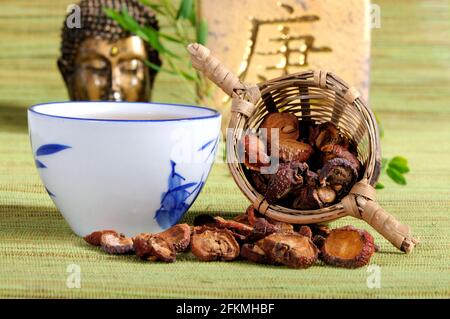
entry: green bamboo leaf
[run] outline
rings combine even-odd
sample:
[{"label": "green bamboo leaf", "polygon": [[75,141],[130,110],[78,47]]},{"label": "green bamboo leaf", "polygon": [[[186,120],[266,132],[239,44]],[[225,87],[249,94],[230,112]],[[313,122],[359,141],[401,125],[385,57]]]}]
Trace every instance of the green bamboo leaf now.
[{"label": "green bamboo leaf", "polygon": [[147,28],[143,27],[136,31],[136,35],[140,36],[142,38],[147,42],[156,50],[160,53],[166,53],[166,49],[160,41],[158,33],[154,30]]},{"label": "green bamboo leaf", "polygon": [[408,162],[406,158],[400,156],[396,156],[390,160],[388,166],[394,168],[403,174],[408,173],[410,170],[408,166]]},{"label": "green bamboo leaf", "polygon": [[167,13],[167,16],[172,18],[175,19],[176,19],[177,11],[173,4],[173,0],[161,0],[162,6],[166,9]]},{"label": "green bamboo leaf", "polygon": [[206,21],[204,20],[202,20],[198,26],[197,31],[197,41],[199,44],[206,45],[207,38],[208,34],[208,26]]},{"label": "green bamboo leaf", "polygon": [[152,69],[157,71],[160,72],[164,72],[173,75],[177,75],[177,73],[171,70],[164,68],[149,61],[145,61],[145,64]]},{"label": "green bamboo leaf", "polygon": [[158,13],[164,16],[166,14],[163,9],[164,7],[162,5],[158,4],[152,3],[148,0],[139,0],[140,2],[146,6],[150,7],[151,9],[157,13]]},{"label": "green bamboo leaf", "polygon": [[158,31],[160,38],[164,38],[166,40],[170,41],[174,43],[181,44],[183,44],[183,41],[180,39],[176,37],[166,33],[159,31]]},{"label": "green bamboo leaf", "polygon": [[169,50],[165,49],[165,52],[164,53],[168,56],[169,56],[178,60],[180,60],[183,58]]},{"label": "green bamboo leaf", "polygon": [[167,59],[167,61],[166,61],[169,65],[174,71],[175,72],[179,73],[179,69],[178,68],[173,62],[171,59]]},{"label": "green bamboo leaf", "polygon": [[384,189],[385,186],[383,186],[385,185],[379,182],[375,185],[375,189]]},{"label": "green bamboo leaf", "polygon": [[121,12],[123,19],[128,27],[128,30],[131,32],[136,33],[141,27],[137,21],[129,14],[127,9],[126,8],[122,8]]},{"label": "green bamboo leaf", "polygon": [[161,33],[153,28],[147,27],[142,27],[134,33],[142,38],[147,42],[156,50],[161,54],[165,54],[175,58],[180,59],[180,57],[171,51],[166,48],[162,43],[160,39],[161,35]]},{"label": "green bamboo leaf", "polygon": [[396,183],[402,185],[406,185],[407,183],[405,177],[398,171],[394,168],[390,167],[388,167],[386,171],[387,175]]},{"label": "green bamboo leaf", "polygon": [[113,9],[105,7],[103,7],[103,12],[110,18],[118,22],[120,26],[127,29],[127,27],[128,27],[126,22],[123,18],[121,14]]},{"label": "green bamboo leaf", "polygon": [[188,19],[189,19],[193,10],[193,0],[181,0],[181,1],[177,14],[176,18],[177,20],[181,18]]},{"label": "green bamboo leaf", "polygon": [[[106,14],[116,21],[124,28],[140,37],[145,41],[149,43],[153,48],[161,54],[166,54],[175,58],[179,59],[180,57],[174,53],[170,51],[161,43],[160,39],[160,33],[153,28],[144,26],[140,26],[138,22],[131,16],[125,8],[119,13],[115,11],[108,8],[104,8]],[[173,41],[180,42],[168,35],[164,35],[165,38]]]},{"label": "green bamboo leaf", "polygon": [[191,11],[191,13],[188,19],[193,27],[195,27],[197,23],[197,14],[196,5],[196,1],[193,2],[193,7]]},{"label": "green bamboo leaf", "polygon": [[185,71],[181,70],[179,70],[180,74],[186,79],[190,81],[196,81],[196,80],[195,76],[192,75]]},{"label": "green bamboo leaf", "polygon": [[116,19],[119,14],[119,13],[112,9],[107,7],[103,7],[102,9],[105,14],[109,17],[113,19]]}]

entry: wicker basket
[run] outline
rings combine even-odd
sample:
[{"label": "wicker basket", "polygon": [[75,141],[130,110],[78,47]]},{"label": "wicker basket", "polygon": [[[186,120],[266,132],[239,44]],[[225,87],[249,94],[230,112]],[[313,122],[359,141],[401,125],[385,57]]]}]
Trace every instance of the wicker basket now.
[{"label": "wicker basket", "polygon": [[[257,85],[243,83],[214,57],[210,53],[208,49],[198,44],[191,44],[188,48],[194,68],[202,72],[232,98],[232,114],[227,135],[227,160],[231,174],[239,187],[259,212],[276,220],[298,224],[321,223],[349,215],[363,219],[367,222],[395,246],[405,252],[410,252],[417,242],[411,235],[408,226],[401,224],[392,216],[386,212],[376,203],[374,185],[379,177],[380,169],[380,144],[377,124],[373,114],[356,89],[348,85],[334,74],[322,71],[306,71],[277,78]],[[347,137],[357,148],[358,157],[364,168],[362,178],[354,185],[349,194],[338,203],[328,207],[315,210],[296,210],[276,205],[269,205],[262,195],[258,193],[247,178],[239,154],[239,144],[245,131],[258,129],[265,116],[273,112],[289,112],[295,114],[302,123],[315,123],[332,122],[343,136]]]}]

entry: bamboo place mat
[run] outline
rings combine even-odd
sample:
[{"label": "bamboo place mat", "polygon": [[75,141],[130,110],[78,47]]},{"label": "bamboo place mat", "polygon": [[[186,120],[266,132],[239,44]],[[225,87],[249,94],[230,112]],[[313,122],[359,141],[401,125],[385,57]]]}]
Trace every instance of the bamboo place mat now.
[{"label": "bamboo place mat", "polygon": [[[25,109],[29,104],[46,100],[57,100],[65,94],[55,69],[45,73],[42,69],[53,68],[57,51],[49,52],[40,43],[37,51],[29,50],[40,41],[27,41],[24,34],[29,31],[39,38],[41,29],[21,26],[13,36],[23,44],[13,46],[14,40],[2,41],[0,55],[0,227],[0,297],[63,298],[265,298],[446,298],[450,297],[450,83],[450,21],[447,1],[384,1],[377,1],[381,7],[382,27],[373,31],[373,49],[371,103],[382,121],[385,133],[382,143],[384,156],[403,155],[409,159],[411,169],[406,187],[398,186],[383,178],[386,189],[378,191],[379,202],[388,211],[410,226],[422,243],[409,255],[401,253],[359,220],[347,218],[332,223],[332,227],[350,224],[367,229],[372,233],[382,250],[371,259],[371,265],[379,266],[381,288],[368,288],[367,281],[371,274],[366,267],[353,270],[333,268],[320,263],[306,270],[298,270],[240,262],[199,262],[191,254],[181,254],[175,264],[141,262],[134,256],[110,256],[89,245],[73,234],[45,192],[33,163],[27,134]],[[198,214],[209,213],[231,217],[243,212],[248,204],[234,183],[224,164],[216,164],[203,191],[185,218],[188,223]],[[20,11],[33,16],[32,5],[18,11],[19,2],[7,0],[0,16],[0,26],[12,24]],[[81,288],[67,288],[68,269],[72,263],[80,267]],[[53,22],[55,11],[46,17],[44,8],[36,14]],[[168,98],[158,88],[157,99],[163,101]],[[50,42],[49,47],[57,48],[57,43]],[[164,80],[156,86],[165,87]],[[44,0],[42,6],[51,2]]]}]

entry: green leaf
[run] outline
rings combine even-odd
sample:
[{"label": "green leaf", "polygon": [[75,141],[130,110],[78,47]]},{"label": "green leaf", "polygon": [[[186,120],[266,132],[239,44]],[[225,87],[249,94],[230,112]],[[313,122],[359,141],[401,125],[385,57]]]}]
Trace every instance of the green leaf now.
[{"label": "green leaf", "polygon": [[146,6],[150,7],[151,9],[157,13],[158,13],[164,16],[166,14],[163,9],[163,6],[159,4],[156,4],[152,3],[148,0],[139,0],[140,2]]},{"label": "green leaf", "polygon": [[179,70],[180,74],[186,79],[190,81],[196,81],[196,80],[195,76],[192,75],[185,71],[181,70]]},{"label": "green leaf", "polygon": [[177,11],[174,6],[173,1],[174,0],[160,0],[160,3],[161,1],[163,7],[165,8],[167,12],[167,15],[168,19],[170,17],[174,19],[176,19]]},{"label": "green leaf", "polygon": [[[139,24],[133,17],[129,15],[128,11],[124,8],[121,12],[114,11],[113,9],[107,8],[103,8],[104,11],[107,16],[114,20],[118,22],[120,26],[129,31],[133,33],[137,34],[142,28]],[[146,36],[140,35],[146,41],[148,40]]]},{"label": "green leaf", "polygon": [[149,61],[145,61],[145,64],[152,69],[157,71],[160,72],[164,72],[173,75],[177,75],[177,73],[171,70],[164,68]]},{"label": "green leaf", "polygon": [[208,34],[208,26],[206,21],[204,20],[202,20],[198,26],[197,29],[197,41],[199,44],[206,45],[207,38]]},{"label": "green leaf", "polygon": [[137,21],[129,14],[127,9],[126,8],[122,8],[121,12],[123,19],[127,26],[129,31],[136,33],[141,27]]},{"label": "green leaf", "polygon": [[114,10],[110,8],[107,7],[103,7],[102,9],[105,14],[109,17],[113,19],[117,19],[117,16],[121,15],[120,14]]},{"label": "green leaf", "polygon": [[181,44],[183,44],[183,41],[180,39],[176,37],[169,34],[158,31],[160,38],[163,38],[174,43]]},{"label": "green leaf", "polygon": [[388,167],[391,168],[395,169],[396,170],[402,174],[405,174],[409,172],[410,170],[408,166],[404,166],[393,163],[389,163]]},{"label": "green leaf", "polygon": [[196,81],[195,77],[187,72],[181,69],[175,65],[171,59],[167,59],[166,61],[169,65],[175,74],[176,74],[183,77],[184,78],[189,81]]},{"label": "green leaf", "polygon": [[388,167],[386,171],[387,175],[396,183],[402,185],[406,185],[407,183],[405,178],[399,171],[392,167]]},{"label": "green leaf", "polygon": [[177,20],[180,18],[189,19],[193,10],[193,0],[181,0],[181,1],[177,14],[176,18]]},{"label": "green leaf", "polygon": [[105,7],[102,8],[105,14],[110,18],[118,22],[120,26],[124,27],[122,28],[127,28],[127,26],[126,22],[123,18],[121,14],[113,9]]},{"label": "green leaf", "polygon": [[398,171],[403,174],[408,173],[410,170],[408,166],[408,163],[406,158],[400,156],[396,156],[390,160],[388,166],[394,168]]},{"label": "green leaf", "polygon": [[197,16],[196,3],[194,0],[192,11],[191,9],[191,13],[189,17],[190,18],[188,18],[191,24],[191,25],[195,27],[197,23]]},{"label": "green leaf", "polygon": [[166,61],[172,69],[173,70],[178,74],[179,72],[179,68],[175,65],[171,59],[167,59],[167,61]]},{"label": "green leaf", "polygon": [[391,159],[390,163],[399,163],[397,164],[407,166],[408,162],[409,161],[405,158],[401,156],[395,156],[395,157]]},{"label": "green leaf", "polygon": [[375,189],[384,189],[385,186],[383,186],[385,185],[379,182],[375,185]]},{"label": "green leaf", "polygon": [[162,37],[160,32],[159,32],[153,28],[147,27],[141,27],[138,31],[137,29],[136,35],[140,36],[142,38],[147,42],[156,50],[161,54],[165,54],[172,57],[179,59],[180,59],[180,57],[166,48],[162,43],[159,38]]},{"label": "green leaf", "polygon": [[[174,53],[170,51],[161,43],[160,38],[160,33],[153,28],[145,26],[140,26],[138,22],[130,15],[126,9],[122,9],[120,13],[108,8],[104,8],[105,13],[110,17],[118,22],[122,27],[131,32],[142,38],[146,42],[150,44],[153,48],[161,54],[166,54],[175,58],[179,59],[180,57]],[[164,38],[179,43],[179,41],[169,35],[164,34]]]},{"label": "green leaf", "polygon": [[156,50],[161,53],[165,53],[166,49],[160,41],[159,37],[159,33],[155,29],[147,27],[141,27],[136,34],[141,37],[147,42]]}]

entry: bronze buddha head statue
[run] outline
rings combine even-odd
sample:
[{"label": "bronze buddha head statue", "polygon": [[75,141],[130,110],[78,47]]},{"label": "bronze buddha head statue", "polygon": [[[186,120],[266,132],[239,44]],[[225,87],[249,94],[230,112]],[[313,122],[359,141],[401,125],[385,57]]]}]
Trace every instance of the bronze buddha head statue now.
[{"label": "bronze buddha head statue", "polygon": [[137,0],[83,0],[79,3],[80,27],[69,28],[65,21],[62,32],[61,56],[58,60],[58,66],[67,88],[71,100],[149,101],[156,71],[148,67],[144,62],[147,60],[159,66],[161,62],[157,51],[141,39],[122,28],[117,22],[109,18],[103,11],[104,7],[120,11],[123,7],[140,25],[151,26],[158,31],[158,24],[153,12]]}]

